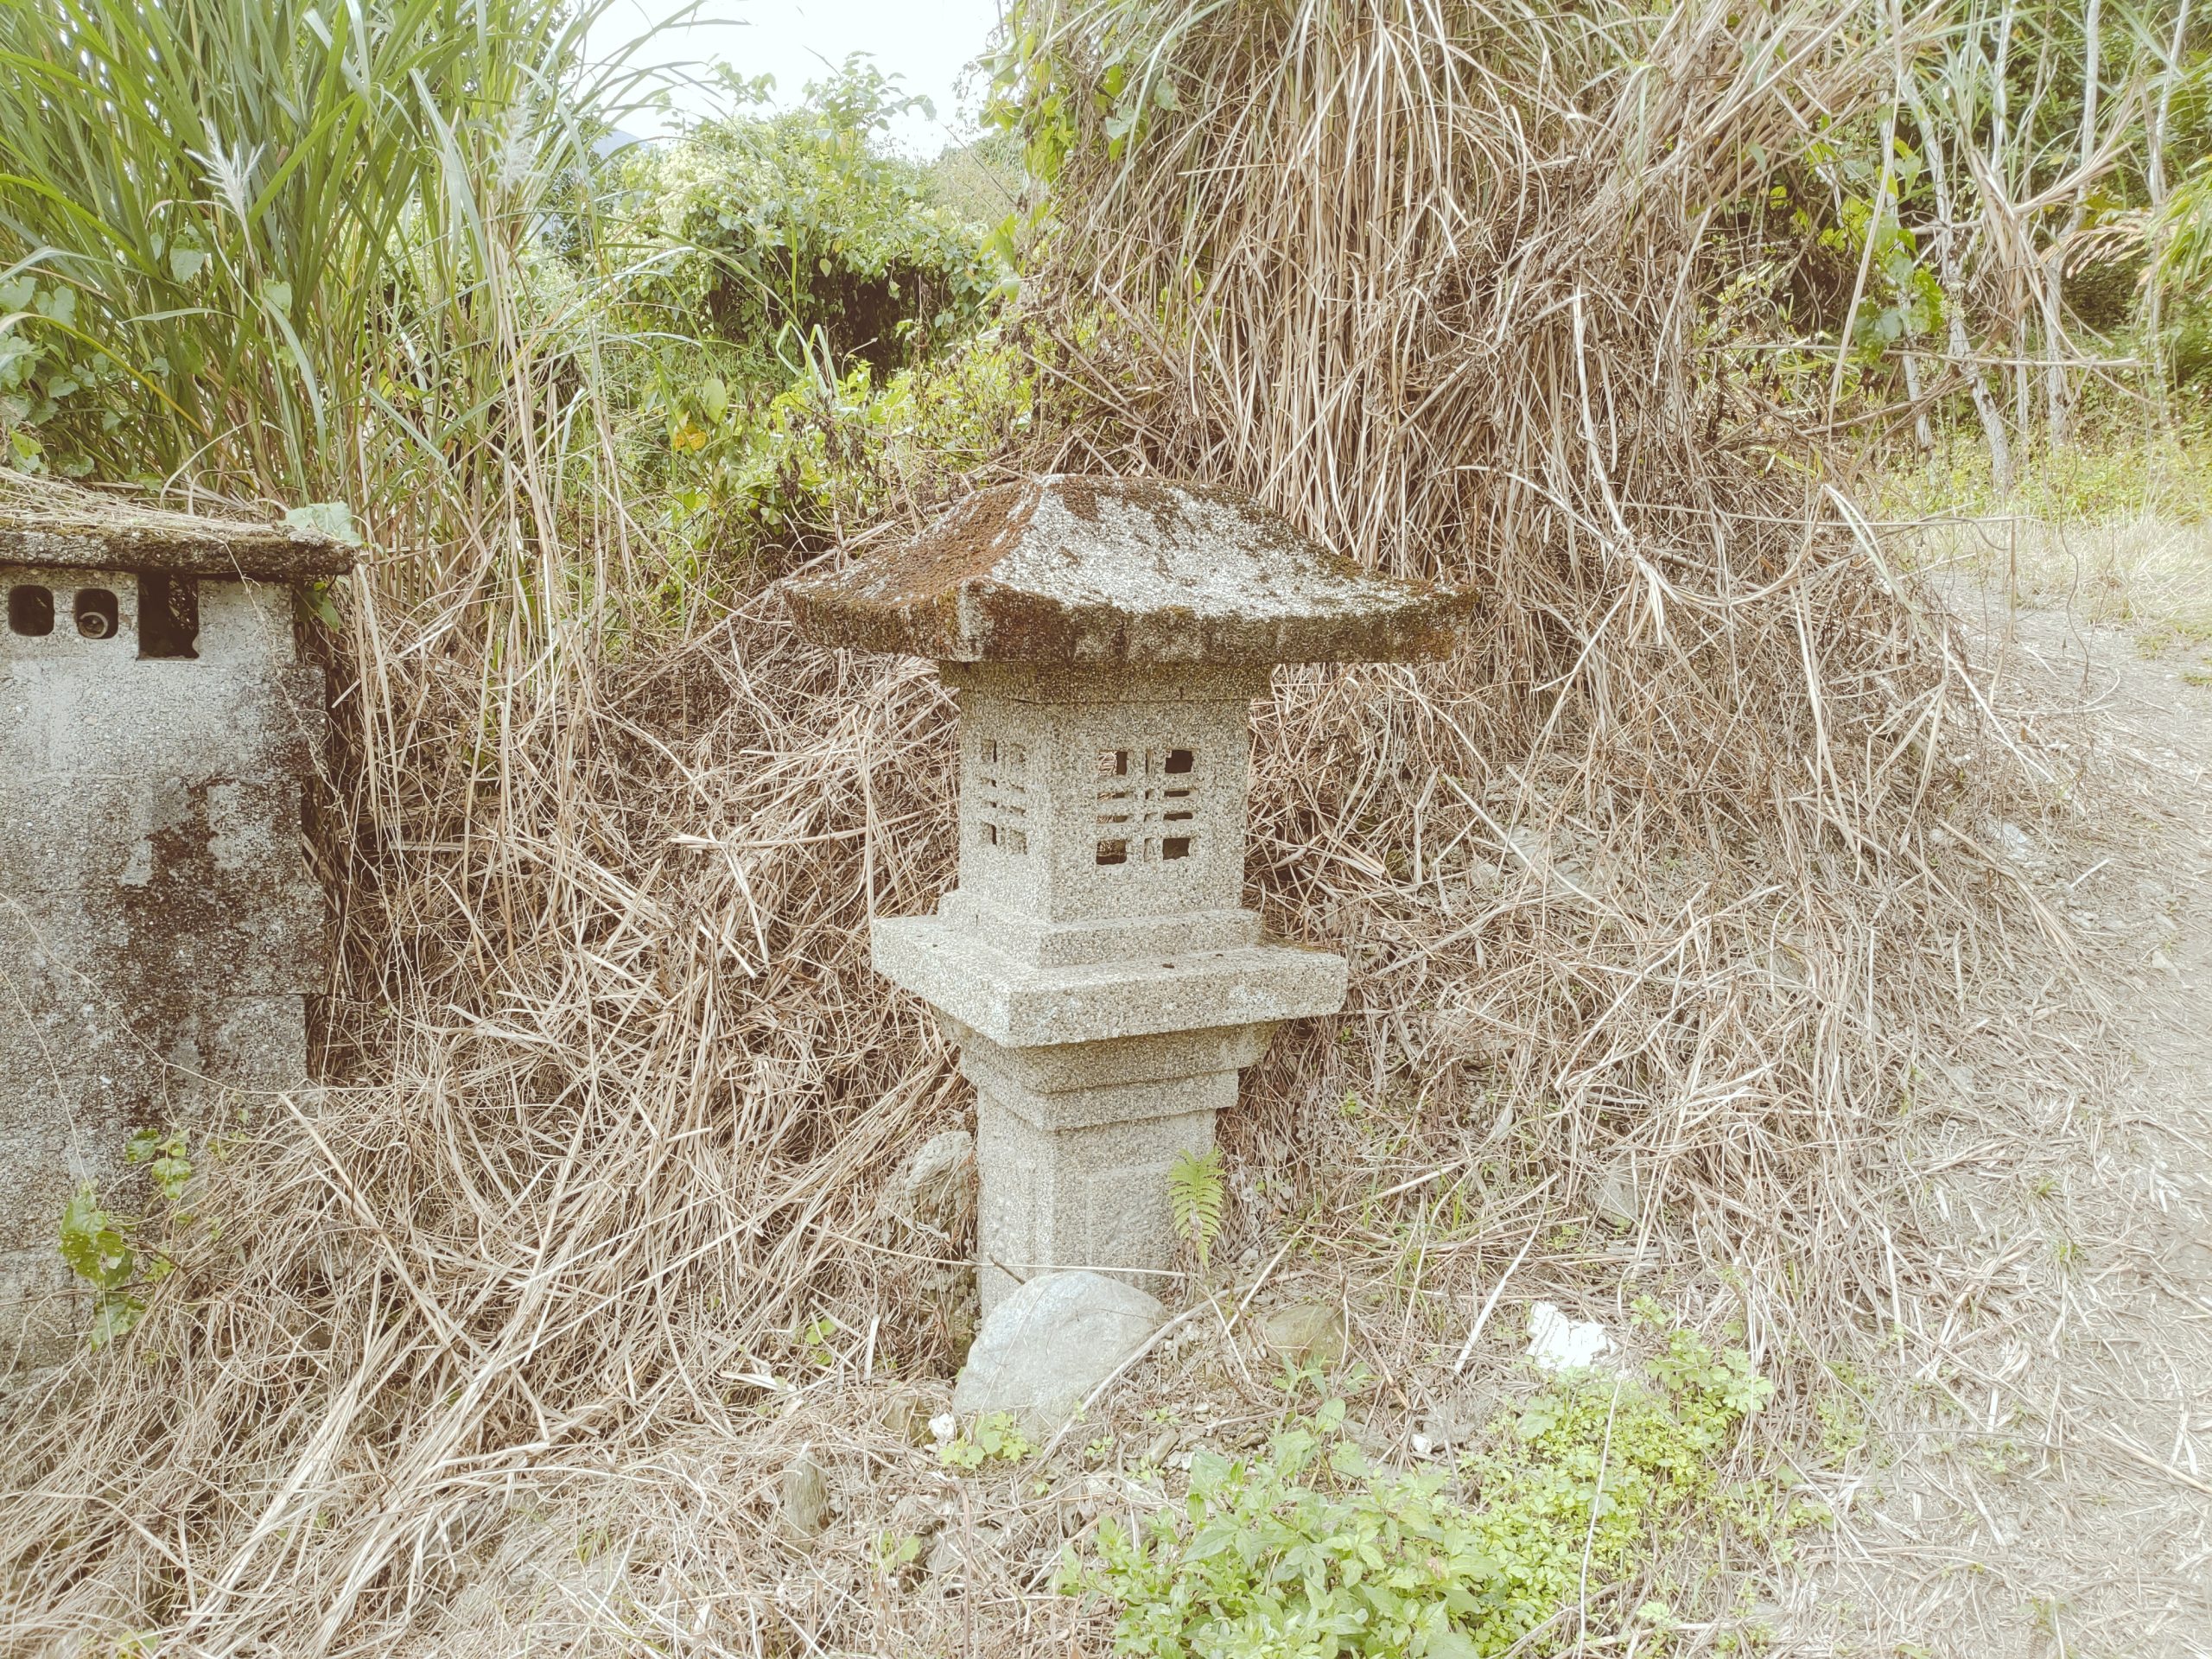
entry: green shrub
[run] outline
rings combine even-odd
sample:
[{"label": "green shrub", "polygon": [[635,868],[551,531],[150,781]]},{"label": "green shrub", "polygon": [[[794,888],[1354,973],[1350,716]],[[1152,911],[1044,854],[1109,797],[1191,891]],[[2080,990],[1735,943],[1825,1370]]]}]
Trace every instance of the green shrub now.
[{"label": "green shrub", "polygon": [[[1008,274],[987,248],[987,230],[942,206],[929,169],[889,153],[885,141],[892,120],[928,100],[899,95],[893,81],[855,54],[827,80],[809,84],[803,105],[793,111],[706,123],[636,164],[644,219],[673,253],[645,291],[684,332],[696,331],[737,348],[737,378],[774,384],[805,372],[810,353],[842,366],[857,359],[880,376],[913,363],[975,321]],[[766,83],[735,80],[726,82],[743,99],[765,96]]]},{"label": "green shrub", "polygon": [[823,363],[782,387],[747,387],[709,372],[650,394],[648,407],[664,422],[666,499],[678,537],[671,556],[671,579],[682,583],[728,578],[745,587],[905,504],[926,508],[950,494],[951,481],[1012,450],[1032,423],[1035,394],[1033,367],[1017,347],[995,331],[986,331],[941,357],[880,379],[864,361],[839,372]]},{"label": "green shrub", "polygon": [[[304,0],[0,1],[0,391],[1,463],[127,479],[186,468],[230,488],[302,499],[362,498],[365,427],[390,442],[457,454],[438,416],[482,407],[505,366],[489,350],[464,374],[447,358],[454,324],[470,343],[494,337],[493,250],[541,239],[573,201],[589,134],[569,96],[586,29],[606,0],[569,8],[539,0],[373,0],[334,7]],[[407,410],[389,397],[385,382],[411,385],[432,407]]]}]

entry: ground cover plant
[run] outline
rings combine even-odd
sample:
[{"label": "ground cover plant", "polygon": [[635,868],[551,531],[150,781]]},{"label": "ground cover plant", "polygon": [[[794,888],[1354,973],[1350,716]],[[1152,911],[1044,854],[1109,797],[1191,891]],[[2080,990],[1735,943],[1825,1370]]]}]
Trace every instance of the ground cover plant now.
[{"label": "ground cover plant", "polygon": [[[1900,1349],[1910,1297],[1942,1277],[1906,1136],[1953,1114],[1960,1033],[2009,971],[2061,976],[2065,927],[1991,856],[1992,824],[2040,821],[2055,772],[1992,709],[1947,614],[1871,528],[1850,478],[1869,433],[1912,445],[1913,404],[2024,465],[2054,406],[1973,374],[1991,349],[2048,369],[2047,285],[2009,289],[1969,245],[1965,162],[1902,181],[1900,79],[1997,44],[1974,7],[1908,19],[1882,6],[1599,7],[1510,22],[1476,5],[1021,5],[1001,44],[998,118],[1033,175],[1010,224],[949,208],[871,137],[897,93],[855,69],[800,116],[731,119],[663,158],[604,155],[621,100],[581,67],[582,16],[545,4],[62,8],[2,4],[0,419],[16,467],[283,509],[342,502],[365,544],[360,572],[320,598],[336,733],[314,833],[339,932],[314,1090],[217,1123],[148,1124],[197,1188],[108,1195],[75,1225],[112,1338],[1,1402],[0,1640],[27,1651],[747,1653],[1274,1649],[1297,1618],[1319,1652],[1458,1635],[1479,1652],[1751,1640],[1737,1580],[1778,1560],[1812,1471],[1865,1474],[1862,1403],[1832,1362]],[[972,1324],[966,1223],[907,1208],[897,1172],[965,1103],[941,1035],[867,971],[867,918],[927,908],[950,869],[950,702],[925,664],[817,651],[797,641],[768,584],[810,561],[863,553],[977,484],[1047,467],[1167,473],[1241,485],[1363,563],[1475,585],[1484,605],[1462,656],[1432,670],[1286,672],[1258,708],[1250,896],[1274,928],[1352,959],[1347,1013],[1282,1033],[1224,1126],[1220,1163],[1182,1172],[1185,1323],[1119,1396],[1048,1448],[984,1422],[929,1430]],[[1553,1294],[1626,1328],[1644,1292],[1667,1308],[1644,1369],[1547,1382],[1518,1363],[1524,1300]],[[1331,1407],[1274,1386],[1279,1303],[1332,1330]],[[2049,111],[2014,174],[2024,190],[2071,177]],[[785,1484],[804,1465],[833,1495],[822,1530],[793,1537]],[[2059,76],[2070,37],[2056,24],[2022,73]],[[1811,276],[1758,270],[1785,231]],[[1918,92],[1930,130],[1986,132]]]},{"label": "ground cover plant", "polygon": [[[1586,1620],[1593,1587],[1604,1599],[1639,1575],[1658,1535],[1713,1522],[1717,1459],[1738,1423],[1773,1393],[1739,1349],[1719,1356],[1691,1332],[1673,1331],[1649,1372],[1575,1373],[1554,1380],[1497,1422],[1451,1466],[1408,1471],[1377,1466],[1344,1432],[1346,1402],[1332,1397],[1270,1436],[1264,1451],[1241,1459],[1206,1452],[1192,1458],[1185,1503],[1160,1509],[1134,1531],[1109,1518],[1100,1523],[1095,1561],[1067,1548],[1059,1580],[1064,1591],[1104,1597],[1116,1606],[1116,1652],[1219,1659],[1284,1653],[1430,1656],[1454,1659],[1508,1652],[1579,1614]],[[1663,1631],[1669,1611],[1657,1600],[1638,1605],[1634,1618]]]}]

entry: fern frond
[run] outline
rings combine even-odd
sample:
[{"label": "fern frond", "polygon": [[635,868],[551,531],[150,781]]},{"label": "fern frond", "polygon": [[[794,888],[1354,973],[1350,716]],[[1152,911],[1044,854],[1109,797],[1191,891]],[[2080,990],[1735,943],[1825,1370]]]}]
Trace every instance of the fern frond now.
[{"label": "fern frond", "polygon": [[1209,1147],[1201,1156],[1185,1152],[1178,1156],[1168,1174],[1171,1211],[1176,1231],[1192,1243],[1201,1272],[1207,1270],[1210,1246],[1219,1232],[1224,1200],[1222,1154],[1218,1147]]}]

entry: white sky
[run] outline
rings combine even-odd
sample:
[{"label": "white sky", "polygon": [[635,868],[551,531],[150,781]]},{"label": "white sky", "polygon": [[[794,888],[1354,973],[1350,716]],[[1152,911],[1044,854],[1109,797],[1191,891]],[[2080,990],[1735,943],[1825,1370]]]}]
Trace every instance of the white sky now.
[{"label": "white sky", "polygon": [[[901,76],[905,91],[928,96],[938,107],[934,123],[912,114],[894,127],[894,139],[904,150],[924,159],[971,130],[982,88],[972,85],[964,100],[955,87],[963,68],[983,51],[1000,19],[1000,0],[707,0],[692,10],[690,21],[670,29],[641,48],[632,63],[694,67],[721,59],[744,77],[773,74],[778,105],[796,102],[806,83],[855,51],[871,54],[880,70]],[[588,37],[592,54],[601,58],[684,9],[686,0],[617,0]],[[715,95],[709,89],[676,86],[671,89],[678,111],[715,112]],[[633,117],[622,124],[641,137],[658,136],[677,123]]]}]

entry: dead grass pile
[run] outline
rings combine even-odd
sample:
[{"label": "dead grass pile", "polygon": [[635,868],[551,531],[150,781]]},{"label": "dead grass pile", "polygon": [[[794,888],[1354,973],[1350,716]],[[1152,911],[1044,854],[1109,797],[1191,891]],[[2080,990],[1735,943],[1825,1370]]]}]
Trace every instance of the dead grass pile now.
[{"label": "dead grass pile", "polygon": [[[1541,1236],[1526,1280],[1617,1297],[1625,1263],[1675,1270],[1698,1318],[1742,1317],[1764,1363],[1812,1327],[1883,1318],[1894,1251],[1866,1172],[1994,926],[1971,846],[1997,771],[1944,626],[1859,537],[1806,443],[1699,323],[1710,215],[1885,73],[1822,9],[1599,7],[1545,22],[1386,2],[1032,12],[1027,60],[1076,126],[1036,315],[1061,334],[1046,362],[1090,412],[1033,464],[1154,470],[1241,483],[1369,563],[1478,582],[1488,609],[1465,655],[1440,670],[1287,673],[1262,712],[1251,883],[1275,926],[1353,956],[1351,1012],[1281,1035],[1228,1125],[1239,1204],[1221,1253],[1249,1284],[1315,1242],[1407,1423],[1507,1262]],[[865,918],[927,906],[949,872],[948,702],[924,664],[831,656],[799,645],[767,594],[681,627],[658,617],[619,506],[580,511],[543,480],[528,511],[357,603],[327,848],[343,912],[326,1091],[255,1107],[166,1245],[179,1262],[128,1343],[5,1402],[22,1478],[3,1515],[4,1642],[21,1651],[132,1637],[182,1653],[452,1651],[526,1629],[537,1651],[1066,1650],[1070,1614],[1038,1603],[1058,1541],[1086,1522],[1014,1479],[921,1497],[874,1411],[891,1378],[943,1374],[961,1338],[936,1240],[894,1215],[896,1160],[964,1108],[939,1039],[866,970]],[[910,1499],[1005,1542],[989,1593],[908,1610],[866,1543]],[[842,1468],[843,1551],[776,1541],[776,1472],[810,1433]],[[1147,125],[1111,163],[1087,87],[1103,54],[1127,65]],[[554,557],[552,524],[588,525],[596,574]]]},{"label": "dead grass pile", "polygon": [[[1364,563],[1478,586],[1486,613],[1466,652],[1445,671],[1281,676],[1261,754],[1257,861],[1279,925],[1346,946],[1362,963],[1349,1031],[1280,1042],[1252,1103],[1285,1157],[1315,1141],[1267,1103],[1415,1089],[1554,1182],[1561,1211],[1683,1230],[1706,1255],[1834,1320],[1877,1307],[1887,1270],[1859,1177],[1922,1063],[1947,1048],[1996,911],[1963,848],[2011,776],[1939,604],[1888,566],[1812,440],[1764,390],[1759,353],[1713,325],[1719,232],[1779,162],[1885,89],[1891,43],[1851,7],[1586,8],[1543,18],[1386,0],[1376,4],[1041,7],[1018,48],[1039,141],[1066,154],[1044,287],[1061,319],[1060,368],[1096,412],[1062,458],[1240,483]],[[1119,104],[1076,94],[1110,76]]]}]

